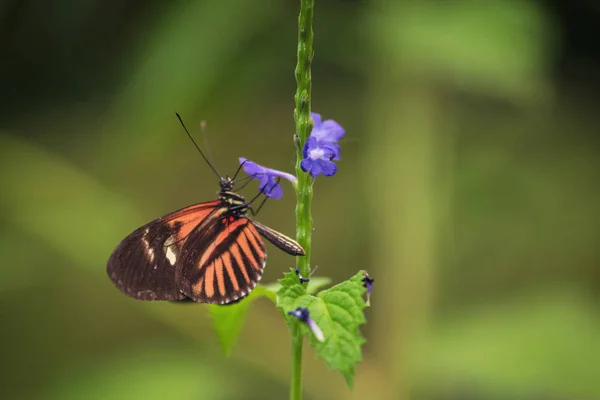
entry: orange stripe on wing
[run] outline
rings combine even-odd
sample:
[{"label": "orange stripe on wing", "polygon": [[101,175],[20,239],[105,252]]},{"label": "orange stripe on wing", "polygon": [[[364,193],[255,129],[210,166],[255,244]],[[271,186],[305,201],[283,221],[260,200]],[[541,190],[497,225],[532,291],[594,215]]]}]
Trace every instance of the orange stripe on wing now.
[{"label": "orange stripe on wing", "polygon": [[[253,225],[249,224],[243,231],[244,235],[245,234],[254,250],[261,259],[264,258],[264,252],[256,237],[257,233]],[[252,265],[258,270],[262,269],[262,265]],[[250,255],[253,253],[249,253]]]},{"label": "orange stripe on wing", "polygon": [[[174,213],[170,217],[169,225],[172,227],[177,223],[181,223],[181,227],[177,235],[178,240],[182,240],[188,236],[194,228],[210,215],[221,203],[221,200],[203,203],[185,208]],[[227,209],[223,207],[223,211],[219,215]]]},{"label": "orange stripe on wing", "polygon": [[242,256],[240,252],[240,249],[237,243],[233,243],[229,250],[229,252],[234,255],[233,256],[238,264],[239,268],[242,272],[247,283],[249,283],[250,279],[247,271],[246,270],[246,266],[243,260]]},{"label": "orange stripe on wing", "polygon": [[227,252],[223,254],[222,259],[222,263],[224,267],[227,272],[232,285],[235,292],[238,292],[240,288],[239,289],[239,284],[232,265],[230,253]]},{"label": "orange stripe on wing", "polygon": [[205,277],[201,277],[192,287],[193,293],[197,296],[195,297],[200,297],[203,290],[204,278]]},{"label": "orange stripe on wing", "polygon": [[207,298],[213,297],[215,293],[214,280],[214,263],[212,263],[206,268],[205,277],[205,294]]},{"label": "orange stripe on wing", "polygon": [[258,260],[255,259],[251,248],[251,244],[248,240],[246,236],[242,231],[238,237],[237,242],[239,246],[241,251],[243,252],[253,268],[260,271],[260,267],[258,264]]},{"label": "orange stripe on wing", "polygon": [[203,253],[199,263],[197,265],[198,268],[201,269],[212,255],[216,246],[216,242],[212,242],[208,247]]},{"label": "orange stripe on wing", "polygon": [[231,222],[225,222],[227,225],[223,231],[219,234],[215,240],[215,242],[218,246],[220,244],[230,236],[231,232],[232,232],[241,225],[248,224],[248,220],[245,218],[241,218],[229,223]]},{"label": "orange stripe on wing", "polygon": [[[252,235],[255,240],[262,244],[263,243],[259,233],[255,226],[253,224],[249,224],[248,229],[244,231],[249,237],[251,235],[247,232],[251,232]],[[258,247],[260,248],[264,247],[259,244]]]},{"label": "orange stripe on wing", "polygon": [[[225,222],[228,224],[225,228],[214,240],[209,246],[209,248],[203,253],[198,265],[201,267],[205,265],[205,264],[212,256],[215,248],[225,240],[226,240],[232,231],[239,226],[244,224],[248,224],[248,219],[239,219],[231,223]],[[219,214],[215,214],[214,218],[220,218],[222,213],[217,213]],[[223,222],[219,221],[216,223],[220,224]]]},{"label": "orange stripe on wing", "polygon": [[215,260],[214,265],[214,271],[217,279],[218,289],[221,296],[225,296],[225,287],[224,278],[225,280],[224,273],[223,262],[221,257],[220,257]]}]

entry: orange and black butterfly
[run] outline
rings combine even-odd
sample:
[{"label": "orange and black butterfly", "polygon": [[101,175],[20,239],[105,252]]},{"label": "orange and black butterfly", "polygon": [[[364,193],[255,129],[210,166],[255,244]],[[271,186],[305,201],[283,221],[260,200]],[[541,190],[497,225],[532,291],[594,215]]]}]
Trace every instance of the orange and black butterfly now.
[{"label": "orange and black butterfly", "polygon": [[[121,241],[108,260],[107,271],[110,278],[119,289],[128,296],[142,300],[191,300],[202,303],[225,304],[237,301],[248,295],[261,278],[267,258],[263,237],[280,249],[294,256],[305,255],[303,248],[294,240],[249,218],[246,213],[252,210],[250,203],[234,191],[235,175],[234,178],[220,178],[220,189],[217,200],[193,205],[163,216],[137,229]],[[194,142],[203,157],[212,169],[217,172]]]}]

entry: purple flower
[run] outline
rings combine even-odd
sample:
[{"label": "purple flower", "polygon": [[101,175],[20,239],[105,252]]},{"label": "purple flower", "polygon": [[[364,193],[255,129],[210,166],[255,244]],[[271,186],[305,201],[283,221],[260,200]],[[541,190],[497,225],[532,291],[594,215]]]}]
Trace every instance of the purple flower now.
[{"label": "purple flower", "polygon": [[364,276],[362,280],[363,284],[363,285],[367,290],[367,296],[366,305],[370,307],[370,297],[372,289],[372,285],[374,281],[374,278],[371,278],[367,272],[368,271],[364,271]]},{"label": "purple flower", "polygon": [[309,312],[307,308],[302,307],[298,307],[295,311],[289,311],[288,314],[293,316],[302,322],[306,323],[308,325],[316,339],[320,341],[320,342],[324,342],[325,339],[322,331],[319,327],[309,316]]},{"label": "purple flower", "polygon": [[305,143],[303,149],[303,159],[301,163],[302,170],[309,173],[313,178],[321,174],[325,176],[333,176],[337,171],[337,166],[333,161],[340,161],[340,147],[337,143],[345,134],[344,129],[336,122],[332,120],[327,120],[323,122],[320,115],[315,113],[311,113],[311,117],[313,118],[314,124],[311,134]]},{"label": "purple flower", "polygon": [[336,121],[332,120],[327,120],[323,122],[320,114],[314,113],[310,113],[314,123],[313,129],[310,136],[314,137],[320,142],[337,142],[345,135],[345,131]]},{"label": "purple flower", "polygon": [[268,197],[278,199],[282,197],[283,193],[283,189],[277,182],[277,178],[283,178],[293,182],[297,182],[297,178],[293,175],[273,169],[267,168],[240,156],[239,161],[246,173],[253,178],[260,180],[259,190],[260,190]]},{"label": "purple flower", "polygon": [[318,140],[312,136],[307,139],[303,149],[303,155],[304,159],[301,162],[302,171],[309,172],[313,178],[321,174],[328,176],[334,175],[337,171],[337,165],[332,161],[339,152],[339,145],[337,152],[333,148],[334,144],[329,144],[319,145]]}]

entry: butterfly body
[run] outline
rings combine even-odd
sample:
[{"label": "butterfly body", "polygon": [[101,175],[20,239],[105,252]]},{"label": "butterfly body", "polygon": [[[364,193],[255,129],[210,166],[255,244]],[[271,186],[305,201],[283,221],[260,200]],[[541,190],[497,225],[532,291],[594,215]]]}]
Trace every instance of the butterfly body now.
[{"label": "butterfly body", "polygon": [[113,252],[107,264],[108,275],[118,288],[128,296],[142,300],[191,300],[202,303],[225,304],[237,301],[247,295],[256,285],[261,278],[267,258],[263,237],[290,255],[305,255],[302,247],[292,239],[249,218],[246,214],[251,208],[244,197],[234,192],[232,178],[221,178],[218,199],[186,207],[157,219],[139,228],[126,237]]}]

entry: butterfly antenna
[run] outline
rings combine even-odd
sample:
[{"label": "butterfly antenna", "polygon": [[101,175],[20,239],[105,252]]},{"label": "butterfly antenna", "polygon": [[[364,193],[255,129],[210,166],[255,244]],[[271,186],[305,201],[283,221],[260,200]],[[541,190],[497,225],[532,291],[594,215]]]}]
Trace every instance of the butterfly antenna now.
[{"label": "butterfly antenna", "polygon": [[203,120],[200,124],[200,128],[203,139],[204,148],[205,148],[207,155],[207,156],[216,170],[216,164],[214,156],[212,154],[210,147],[208,143],[207,126],[207,122]]},{"label": "butterfly antenna", "polygon": [[190,139],[194,145],[205,161],[213,171],[220,179],[221,175],[217,172],[215,168],[207,158],[189,132],[184,123],[181,117],[177,112],[176,114],[183,128]]}]

